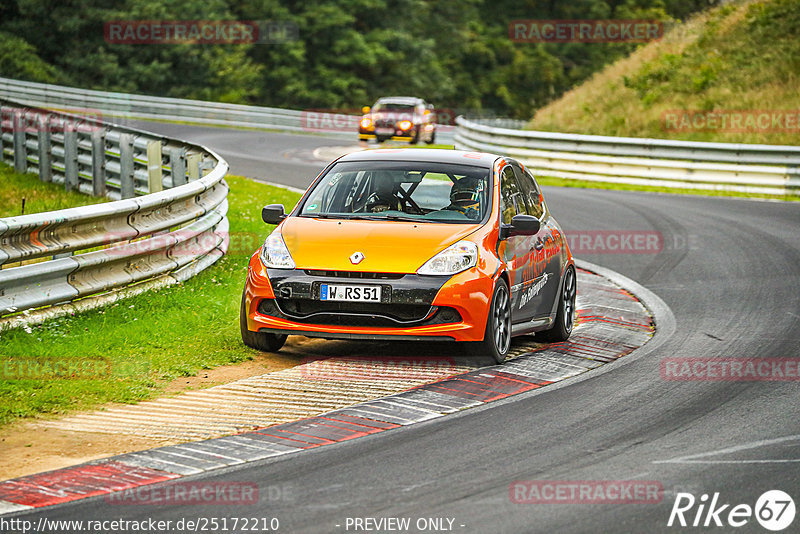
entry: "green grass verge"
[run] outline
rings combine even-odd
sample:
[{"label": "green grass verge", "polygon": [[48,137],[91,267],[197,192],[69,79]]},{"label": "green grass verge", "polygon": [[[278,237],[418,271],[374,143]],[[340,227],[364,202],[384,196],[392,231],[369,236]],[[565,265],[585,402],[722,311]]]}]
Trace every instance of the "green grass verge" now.
[{"label": "green grass verge", "polygon": [[108,199],[92,197],[75,192],[66,192],[63,185],[43,182],[34,174],[22,174],[14,172],[12,167],[4,163],[0,163],[0,217],[10,217],[18,215],[50,211],[104,202]]},{"label": "green grass verge", "polygon": [[13,361],[29,358],[46,358],[58,362],[78,363],[99,358],[108,359],[110,374],[101,378],[77,379],[0,380],[0,424],[6,424],[17,418],[91,408],[105,402],[132,402],[156,396],[169,380],[182,376],[192,376],[200,370],[251,359],[257,352],[242,345],[239,334],[238,311],[249,258],[272,229],[260,220],[260,207],[270,203],[283,203],[289,209],[300,199],[300,194],[240,177],[228,176],[231,252],[213,266],[185,283],[122,300],[111,307],[53,320],[29,329],[18,329],[0,333],[0,376],[16,373]]},{"label": "green grass verge", "polygon": [[706,190],[685,188],[674,188],[658,186],[624,184],[552,177],[537,177],[537,182],[541,185],[546,186],[567,187],[589,189],[601,189],[652,192],[689,195],[723,197],[748,198],[766,199],[786,201],[800,201],[800,195],[774,195],[725,191]]}]

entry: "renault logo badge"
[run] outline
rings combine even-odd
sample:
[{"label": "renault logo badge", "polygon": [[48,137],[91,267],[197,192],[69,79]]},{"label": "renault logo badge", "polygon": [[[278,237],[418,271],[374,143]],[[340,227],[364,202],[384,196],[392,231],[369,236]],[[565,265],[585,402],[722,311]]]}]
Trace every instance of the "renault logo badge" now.
[{"label": "renault logo badge", "polygon": [[352,264],[356,265],[360,263],[364,258],[365,257],[363,253],[359,252],[354,252],[349,258]]}]

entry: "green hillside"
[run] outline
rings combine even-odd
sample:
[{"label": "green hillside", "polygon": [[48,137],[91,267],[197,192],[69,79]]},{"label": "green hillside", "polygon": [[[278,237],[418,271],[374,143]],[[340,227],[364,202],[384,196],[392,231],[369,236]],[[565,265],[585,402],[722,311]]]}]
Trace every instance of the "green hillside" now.
[{"label": "green hillside", "polygon": [[672,29],[662,40],[651,43],[600,71],[589,80],[537,112],[530,124],[530,129],[604,135],[664,138],[709,141],[800,145],[800,0],[753,0],[732,3],[703,13]]}]

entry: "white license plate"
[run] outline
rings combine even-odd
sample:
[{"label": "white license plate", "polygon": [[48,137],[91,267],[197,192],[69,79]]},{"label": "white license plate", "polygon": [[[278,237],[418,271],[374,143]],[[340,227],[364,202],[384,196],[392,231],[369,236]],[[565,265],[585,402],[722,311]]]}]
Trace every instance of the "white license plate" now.
[{"label": "white license plate", "polygon": [[393,135],[394,133],[394,129],[392,128],[376,128],[376,134],[379,135]]},{"label": "white license plate", "polygon": [[381,287],[377,286],[362,286],[322,284],[320,298],[324,301],[354,301],[381,302]]}]

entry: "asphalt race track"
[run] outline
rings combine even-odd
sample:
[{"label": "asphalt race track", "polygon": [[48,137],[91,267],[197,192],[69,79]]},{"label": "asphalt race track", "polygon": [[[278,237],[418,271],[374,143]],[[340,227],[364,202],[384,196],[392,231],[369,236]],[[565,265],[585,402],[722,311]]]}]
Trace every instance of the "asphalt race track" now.
[{"label": "asphalt race track", "polygon": [[[412,526],[420,518],[450,518],[455,532],[674,532],[700,529],[666,525],[678,491],[719,496],[719,502],[730,504],[721,519],[738,503],[754,506],[761,493],[778,488],[790,494],[800,506],[800,394],[797,381],[674,381],[661,378],[660,361],[671,357],[799,357],[800,351],[800,210],[799,204],[609,191],[551,188],[544,190],[549,205],[567,234],[598,230],[659,232],[664,246],[657,252],[592,254],[575,250],[577,256],[629,276],[662,298],[675,315],[675,330],[663,343],[631,361],[565,386],[526,393],[477,409],[348,442],[198,476],[192,480],[255,482],[260,486],[260,503],[246,506],[110,506],[99,497],[17,515],[22,518],[77,519],[175,519],[195,517],[278,517],[281,532],[355,532],[347,518],[410,517]],[[315,146],[348,144],[342,139],[146,123],[149,129],[205,143],[228,160],[232,172],[304,189],[324,164],[309,156]],[[658,504],[515,504],[510,500],[509,485],[518,480],[592,481],[635,479],[661,482],[665,492]],[[766,532],[753,517],[742,528],[715,528],[718,532]],[[685,517],[694,520],[696,506]],[[800,524],[798,517],[788,532]]]}]

